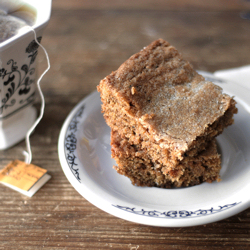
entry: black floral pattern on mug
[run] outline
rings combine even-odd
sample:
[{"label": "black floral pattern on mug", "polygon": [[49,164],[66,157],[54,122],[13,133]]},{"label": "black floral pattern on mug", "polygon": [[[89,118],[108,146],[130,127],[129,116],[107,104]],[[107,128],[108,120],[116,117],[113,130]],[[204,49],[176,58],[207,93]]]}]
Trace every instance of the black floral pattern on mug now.
[{"label": "black floral pattern on mug", "polygon": [[35,72],[35,68],[32,64],[35,62],[38,52],[39,44],[43,38],[41,36],[37,38],[38,44],[34,38],[28,45],[25,50],[25,54],[26,53],[30,54],[28,56],[29,60],[28,64],[24,64],[19,68],[16,61],[12,59],[8,60],[7,65],[10,65],[10,69],[9,71],[4,68],[0,68],[0,76],[3,80],[3,87],[6,87],[5,95],[1,101],[2,103],[0,107],[0,115],[2,114],[4,109],[6,109],[11,106],[15,105],[18,102],[13,98],[14,93],[18,93],[18,95],[27,96],[25,100],[20,101],[23,107],[27,105],[33,101],[35,97],[34,92],[30,94],[31,86],[34,82],[34,80],[32,76]]}]

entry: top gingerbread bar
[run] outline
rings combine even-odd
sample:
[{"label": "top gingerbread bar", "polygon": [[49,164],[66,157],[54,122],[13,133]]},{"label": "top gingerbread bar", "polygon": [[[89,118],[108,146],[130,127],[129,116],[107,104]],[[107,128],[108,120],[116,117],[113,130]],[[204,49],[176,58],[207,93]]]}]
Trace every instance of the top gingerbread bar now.
[{"label": "top gingerbread bar", "polygon": [[[113,106],[119,105],[120,113],[127,116],[130,121],[134,120],[145,128],[148,133],[148,137],[153,137],[154,142],[158,142],[161,147],[166,147],[160,144],[170,144],[165,148],[171,148],[175,151],[186,152],[200,136],[210,136],[209,140],[218,134],[222,132],[223,128],[233,123],[232,115],[238,111],[235,107],[235,101],[229,96],[222,93],[222,89],[211,82],[206,80],[194,70],[190,63],[183,59],[177,50],[166,41],[160,39],[155,41],[127,60],[115,71],[101,81],[98,90],[101,94],[104,115],[109,125],[114,129],[118,129],[121,124],[115,128],[115,123],[110,121],[113,119],[111,113],[116,111],[111,109],[107,110],[107,94],[112,97],[108,102],[113,102]],[[120,134],[124,134],[123,129]]]}]

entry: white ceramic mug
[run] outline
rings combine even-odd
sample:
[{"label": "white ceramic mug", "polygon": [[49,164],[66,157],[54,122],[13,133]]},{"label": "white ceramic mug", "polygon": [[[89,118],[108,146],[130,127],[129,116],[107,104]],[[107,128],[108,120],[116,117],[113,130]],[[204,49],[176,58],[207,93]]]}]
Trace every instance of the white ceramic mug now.
[{"label": "white ceramic mug", "polygon": [[[36,43],[34,33],[31,29],[26,27],[26,28],[21,29],[19,33],[0,43],[0,150],[5,149],[10,147],[24,139],[26,134],[36,119],[36,110],[32,105],[35,99],[36,93],[36,61],[39,45]],[[32,0],[18,1],[14,1],[13,4],[9,4],[13,1],[7,0],[9,1],[2,1],[0,8],[13,8],[17,2],[20,4],[29,8],[35,16],[31,27],[35,30],[38,42],[41,42],[43,30],[49,22],[51,11],[51,0],[36,1]]]}]

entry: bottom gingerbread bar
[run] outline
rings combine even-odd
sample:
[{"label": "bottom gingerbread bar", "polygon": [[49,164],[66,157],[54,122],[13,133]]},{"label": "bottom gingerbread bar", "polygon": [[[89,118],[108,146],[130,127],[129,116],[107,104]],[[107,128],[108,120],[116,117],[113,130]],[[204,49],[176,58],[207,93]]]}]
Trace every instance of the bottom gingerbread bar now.
[{"label": "bottom gingerbread bar", "polygon": [[205,182],[220,181],[219,173],[221,168],[221,161],[220,156],[217,151],[217,147],[215,139],[210,142],[204,151],[202,151],[197,155],[193,157],[187,156],[173,168],[169,168],[157,162],[153,162],[143,149],[141,149],[139,145],[131,145],[126,138],[121,138],[117,131],[111,131],[111,146],[112,158],[114,158],[118,166],[113,166],[119,174],[126,176],[130,179],[133,185],[140,186],[159,187],[163,188],[182,187],[193,186]]}]

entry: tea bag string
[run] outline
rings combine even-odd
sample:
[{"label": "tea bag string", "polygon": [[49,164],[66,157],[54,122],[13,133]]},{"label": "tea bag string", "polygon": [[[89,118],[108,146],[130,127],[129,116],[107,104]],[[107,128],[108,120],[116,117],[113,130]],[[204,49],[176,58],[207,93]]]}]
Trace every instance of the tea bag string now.
[{"label": "tea bag string", "polygon": [[45,100],[40,86],[40,82],[43,77],[48,71],[50,68],[50,62],[48,54],[46,50],[37,39],[36,33],[34,29],[32,27],[28,26],[33,32],[34,33],[35,41],[42,49],[44,51],[47,61],[47,67],[44,71],[39,78],[36,83],[38,92],[40,96],[41,102],[40,113],[38,117],[32,126],[28,131],[26,135],[26,140],[25,138],[26,144],[26,150],[28,151],[23,151],[23,155],[25,156],[25,162],[28,164],[30,164],[32,160],[32,152],[30,142],[30,136],[34,130],[41,120],[44,114],[45,104]]}]

